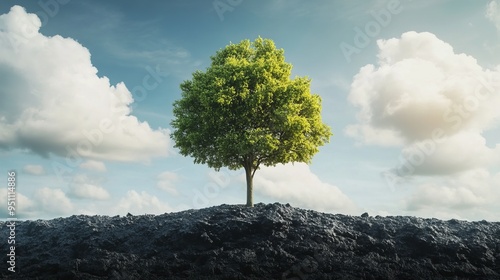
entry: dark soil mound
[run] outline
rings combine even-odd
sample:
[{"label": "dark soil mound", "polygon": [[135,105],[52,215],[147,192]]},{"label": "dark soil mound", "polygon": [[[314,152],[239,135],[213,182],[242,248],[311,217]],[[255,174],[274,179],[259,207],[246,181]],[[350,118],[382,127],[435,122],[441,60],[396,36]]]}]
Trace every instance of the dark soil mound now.
[{"label": "dark soil mound", "polygon": [[[478,222],[468,222],[455,220],[446,221],[408,217],[371,217],[365,214],[360,217],[326,214],[275,203],[271,204],[258,204],[253,208],[237,205],[225,205],[198,210],[192,210],[168,214],[118,217],[96,216],[73,216],[59,219],[16,222],[16,273],[8,272],[7,255],[3,254],[4,269],[0,273],[0,277],[10,279],[235,279],[462,279],[500,279],[500,223]],[[1,222],[1,233],[6,244],[8,230],[6,222]]]}]

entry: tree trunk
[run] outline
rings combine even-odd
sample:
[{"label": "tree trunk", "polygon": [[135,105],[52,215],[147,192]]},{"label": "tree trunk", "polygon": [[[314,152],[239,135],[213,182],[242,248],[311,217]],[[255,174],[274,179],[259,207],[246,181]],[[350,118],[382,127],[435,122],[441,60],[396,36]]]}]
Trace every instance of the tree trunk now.
[{"label": "tree trunk", "polygon": [[252,169],[251,165],[249,166],[245,166],[246,179],[247,187],[247,201],[246,206],[253,207],[253,178]]}]

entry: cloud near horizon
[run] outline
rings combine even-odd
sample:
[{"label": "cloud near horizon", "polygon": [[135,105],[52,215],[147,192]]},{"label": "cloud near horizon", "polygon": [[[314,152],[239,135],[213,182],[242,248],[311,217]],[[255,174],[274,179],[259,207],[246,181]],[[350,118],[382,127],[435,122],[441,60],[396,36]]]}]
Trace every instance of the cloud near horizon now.
[{"label": "cloud near horizon", "polygon": [[293,164],[279,164],[274,167],[262,167],[258,172],[258,176],[255,176],[254,185],[259,187],[254,189],[255,192],[270,198],[276,199],[283,203],[287,202],[296,207],[301,207],[319,211],[348,214],[357,214],[358,208],[339,188],[331,184],[324,182],[312,172],[307,164],[303,163],[295,163]]},{"label": "cloud near horizon", "polygon": [[71,201],[61,189],[43,187],[35,191],[35,195],[36,209],[45,214],[52,215],[67,215],[71,214],[74,209],[74,205]]},{"label": "cloud near horizon", "polygon": [[401,176],[451,174],[483,167],[499,162],[500,158],[500,142],[494,143],[493,147],[488,146],[482,133],[500,124],[500,65],[493,69],[483,69],[472,56],[455,53],[451,45],[440,40],[432,33],[405,32],[400,38],[377,41],[379,49],[377,66],[370,64],[362,67],[353,80],[349,97],[350,102],[359,109],[358,123],[348,126],[345,131],[350,136],[365,144],[402,147],[401,157],[404,165],[410,163],[411,172],[397,174]]},{"label": "cloud near horizon", "polygon": [[108,200],[110,197],[110,195],[106,189],[98,185],[98,182],[84,174],[79,174],[74,177],[72,181],[69,185],[69,195],[73,198],[81,199],[100,200]]},{"label": "cloud near horizon", "polygon": [[[434,217],[441,218],[463,218],[473,220],[481,217],[497,221],[500,217],[498,211],[493,210],[500,201],[500,173],[492,174],[484,169],[476,169],[464,172],[455,177],[444,177],[441,182],[431,181],[419,185],[410,196],[403,200],[403,204],[406,210],[419,213],[427,213]],[[446,213],[446,217],[437,215],[431,213]],[[489,216],[485,217],[485,210],[491,207],[491,211],[486,211]]]},{"label": "cloud near horizon", "polygon": [[[66,192],[61,189],[57,188],[42,187],[36,190],[31,198],[24,195],[20,192],[15,193],[18,207],[16,210],[16,217],[22,219],[52,219],[58,217],[64,217],[83,214],[88,215],[118,215],[125,216],[128,212],[135,215],[152,214],[161,214],[180,210],[162,201],[156,196],[144,191],[129,190],[122,196],[116,200],[111,201],[109,193],[101,187],[88,184],[81,184],[77,190],[75,185]],[[7,201],[7,189],[0,189],[0,200]],[[6,206],[5,208],[0,209],[0,218],[4,219],[9,217]],[[82,199],[87,199],[87,201],[82,201]]]},{"label": "cloud near horizon", "polygon": [[[134,101],[133,96],[123,82],[112,86],[107,77],[97,75],[98,70],[91,63],[89,50],[73,39],[59,36],[45,36],[39,32],[41,21],[35,14],[28,14],[21,6],[13,6],[9,13],[0,15],[0,82],[3,86],[0,90],[0,149],[19,149],[28,150],[45,157],[52,155],[67,157],[75,153],[84,158],[98,160],[131,161],[149,161],[152,157],[169,155],[169,133],[167,129],[152,129],[147,122],[141,122],[131,114],[131,106]],[[94,164],[94,168],[103,169]]]},{"label": "cloud near horizon", "polygon": [[[462,218],[473,219],[484,216],[484,209],[492,208],[500,202],[499,175],[490,174],[489,169],[495,167],[500,161],[500,141],[488,143],[482,133],[500,126],[500,66],[490,69],[485,69],[479,65],[474,57],[461,53],[455,53],[452,46],[430,33],[405,32],[400,38],[377,41],[379,49],[377,65],[365,65],[353,79],[349,96],[350,102],[358,108],[358,123],[347,127],[346,134],[365,144],[372,145],[400,147],[399,165],[390,170],[387,182],[392,187],[419,175],[420,183],[401,201],[405,209],[414,215],[430,216],[441,218]],[[490,219],[499,219],[494,215],[489,215]]]},{"label": "cloud near horizon", "polygon": [[125,215],[129,213],[136,215],[151,214],[161,214],[174,211],[174,209],[169,205],[161,201],[155,196],[148,193],[144,191],[138,192],[134,190],[130,190],[126,192],[126,196],[121,198],[117,205],[110,211],[119,215]]}]

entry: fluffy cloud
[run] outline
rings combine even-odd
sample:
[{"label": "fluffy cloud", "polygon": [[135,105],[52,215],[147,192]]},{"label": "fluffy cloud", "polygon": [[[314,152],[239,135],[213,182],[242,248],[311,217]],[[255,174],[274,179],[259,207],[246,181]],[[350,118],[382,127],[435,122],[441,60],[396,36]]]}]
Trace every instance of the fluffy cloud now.
[{"label": "fluffy cloud", "polygon": [[500,2],[497,0],[493,0],[489,2],[486,9],[486,16],[489,20],[495,24],[496,28],[500,31]]},{"label": "fluffy cloud", "polygon": [[102,187],[90,184],[80,184],[78,185],[74,185],[71,189],[71,194],[76,197],[79,198],[89,199],[104,200],[108,199],[110,196],[108,192],[103,188]]},{"label": "fluffy cloud", "polygon": [[481,167],[491,166],[499,162],[500,158],[500,149],[498,143],[494,149],[487,147],[485,138],[477,133],[472,133],[465,131],[436,141],[429,139],[417,142],[407,146],[402,149],[400,157],[400,164],[391,170],[393,174],[402,177],[414,175],[437,175],[457,173]]},{"label": "fluffy cloud", "polygon": [[255,177],[254,190],[263,195],[277,200],[281,202],[287,202],[297,207],[301,207],[328,212],[352,213],[358,209],[351,200],[336,186],[323,182],[312,172],[307,164],[301,163],[278,165],[275,167],[263,167]]},{"label": "fluffy cloud", "polygon": [[157,180],[157,187],[173,195],[178,195],[178,192],[176,188],[174,183],[178,181],[179,177],[176,172],[166,171],[158,175]]},{"label": "fluffy cloud", "polygon": [[27,13],[22,7],[13,6],[8,14],[0,15],[0,97],[0,148],[7,149],[21,148],[30,150],[43,156],[53,154],[61,156],[70,156],[75,153],[84,158],[103,160],[134,161],[146,161],[155,156],[165,156],[169,147],[168,131],[163,129],[154,130],[145,122],[141,122],[131,114],[131,105],[134,101],[131,93],[123,83],[112,85],[107,77],[98,77],[96,68],[91,63],[89,51],[75,40],[58,36],[48,37],[38,32],[41,25],[40,19],[36,15]]},{"label": "fluffy cloud", "polygon": [[500,145],[488,147],[482,133],[498,124],[500,116],[500,94],[500,67],[490,70],[482,68],[473,57],[463,54],[456,54],[451,46],[430,33],[406,32],[399,39],[381,40],[377,42],[379,48],[378,65],[365,65],[354,78],[349,96],[350,102],[360,109],[358,116],[359,123],[347,127],[346,133],[367,144],[403,146],[401,165],[412,171],[405,173],[398,172],[398,175],[429,174],[449,174],[486,166],[500,160]]},{"label": "fluffy cloud", "polygon": [[[25,219],[33,217],[36,215],[36,211],[35,202],[30,199],[19,192],[16,192],[16,217],[19,218]],[[4,206],[0,208],[0,218],[6,218],[10,217],[8,213],[7,204],[7,188],[0,188],[0,200],[5,202]]]},{"label": "fluffy cloud", "polygon": [[[426,213],[433,212],[446,213],[445,217],[476,219],[484,216],[485,209],[491,208],[485,213],[500,213],[500,208],[498,207],[500,200],[500,173],[492,175],[487,171],[483,169],[476,169],[464,172],[454,178],[448,177],[443,178],[442,182],[430,182],[422,184],[416,188],[414,192],[404,202],[407,210],[419,213]],[[493,220],[498,220],[500,216],[491,216],[487,217]],[[436,217],[436,215],[430,215]]]},{"label": "fluffy cloud", "polygon": [[67,215],[71,213],[74,207],[71,201],[61,189],[54,189],[45,187],[35,191],[35,203],[37,211],[45,214],[54,215]]},{"label": "fluffy cloud", "polygon": [[101,200],[105,200],[109,199],[110,195],[105,189],[99,186],[97,181],[90,178],[84,174],[77,174],[69,185],[70,189],[68,194],[72,197],[82,199]]},{"label": "fluffy cloud", "polygon": [[23,171],[28,174],[35,175],[41,175],[45,174],[45,170],[44,170],[43,166],[39,165],[26,165],[25,167],[24,165]]},{"label": "fluffy cloud", "polygon": [[92,160],[88,160],[79,165],[79,167],[84,169],[93,171],[104,172],[106,171],[106,167],[104,163],[99,161]]},{"label": "fluffy cloud", "polygon": [[[151,195],[146,192],[128,191],[125,196],[116,201],[109,200],[109,194],[103,189],[97,186],[88,185],[81,185],[79,189],[72,189],[67,193],[60,189],[44,187],[36,190],[31,198],[29,198],[19,192],[16,193],[16,206],[17,204],[16,218],[31,219],[63,217],[71,215],[78,215],[82,214],[91,215],[125,215],[129,213],[140,215],[145,214],[161,214],[178,210],[161,201],[155,196]],[[0,207],[0,218],[9,218],[7,207]],[[7,189],[0,189],[0,200],[7,201]],[[88,198],[93,200],[84,201],[71,198]],[[104,196],[107,200],[103,200]],[[80,197],[75,196],[80,194]]]},{"label": "fluffy cloud", "polygon": [[[71,201],[61,189],[56,189],[44,187],[35,191],[31,199],[19,192],[16,192],[16,217],[21,219],[44,218],[52,218],[58,216],[66,216],[72,214],[75,208]],[[0,200],[7,201],[7,188],[3,189],[0,189]],[[8,218],[7,207],[0,207],[0,218]]]},{"label": "fluffy cloud", "polygon": [[162,214],[166,212],[170,212],[173,210],[170,206],[166,204],[161,202],[157,197],[149,194],[144,191],[140,193],[133,190],[127,192],[126,196],[121,199],[117,205],[113,210],[114,213],[121,215],[125,215],[129,213],[140,215],[145,214]]}]

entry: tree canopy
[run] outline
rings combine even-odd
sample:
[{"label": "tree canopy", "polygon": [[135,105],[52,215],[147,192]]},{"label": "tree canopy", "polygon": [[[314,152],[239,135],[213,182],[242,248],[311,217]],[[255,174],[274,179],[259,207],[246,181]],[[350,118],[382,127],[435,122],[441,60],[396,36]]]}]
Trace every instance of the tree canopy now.
[{"label": "tree canopy", "polygon": [[205,164],[217,170],[224,166],[232,170],[244,168],[247,176],[247,205],[253,206],[252,182],[255,171],[261,166],[274,166],[279,163],[298,162],[310,162],[314,154],[318,152],[318,147],[328,142],[331,135],[331,129],[321,121],[321,97],[310,92],[311,79],[304,77],[290,78],[292,67],[290,63],[285,62],[284,50],[276,48],[272,40],[259,38],[252,42],[244,40],[237,44],[230,44],[211,57],[211,65],[204,71],[194,71],[191,80],[184,81],[180,86],[182,98],[174,102],[174,119],[171,123],[173,130],[171,137],[182,155],[193,157],[195,163]]}]

